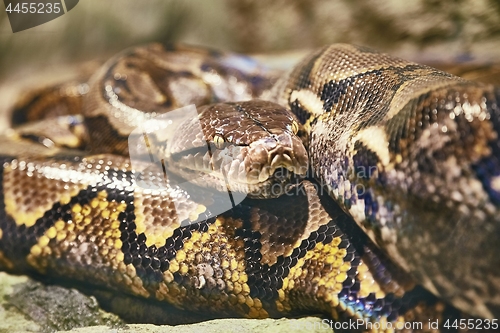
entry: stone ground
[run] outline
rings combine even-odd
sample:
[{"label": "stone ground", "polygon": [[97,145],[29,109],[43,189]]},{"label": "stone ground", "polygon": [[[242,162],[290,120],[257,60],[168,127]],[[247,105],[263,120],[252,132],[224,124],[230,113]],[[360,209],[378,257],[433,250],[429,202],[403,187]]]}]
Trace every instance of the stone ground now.
[{"label": "stone ground", "polygon": [[[307,331],[312,332],[323,332],[327,331],[320,318],[310,317],[298,319],[271,319],[261,320],[239,319],[223,319],[203,321],[198,323],[171,326],[171,325],[136,324],[126,323],[117,315],[101,309],[98,302],[94,296],[88,296],[77,290],[54,285],[46,285],[24,276],[13,276],[0,271],[0,333],[23,332],[77,332],[81,333],[90,332],[116,333],[120,332],[141,333],[159,333],[168,332],[178,333],[201,332],[276,332],[291,333]],[[157,318],[162,315],[172,317],[174,321],[187,322],[192,321],[191,315],[178,312],[174,309],[166,309],[150,308],[146,304],[127,297],[122,298],[105,294],[97,296],[114,311],[121,313],[128,318],[133,317],[140,322],[149,321],[148,315]]]}]

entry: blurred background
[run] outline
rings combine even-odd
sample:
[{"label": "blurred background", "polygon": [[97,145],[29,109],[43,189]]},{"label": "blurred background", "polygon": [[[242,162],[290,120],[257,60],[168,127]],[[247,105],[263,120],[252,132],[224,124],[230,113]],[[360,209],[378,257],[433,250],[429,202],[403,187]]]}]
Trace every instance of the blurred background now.
[{"label": "blurred background", "polygon": [[254,54],[277,53],[292,50],[306,50],[336,42],[344,42],[368,46],[406,58],[428,63],[439,62],[500,62],[500,0],[494,0],[301,0],[271,0],[267,1],[247,0],[150,0],[146,1],[126,0],[84,0],[65,15],[40,26],[13,34],[3,4],[0,5],[0,111],[6,110],[19,91],[73,75],[75,64],[97,59],[102,60],[127,47],[152,41],[179,41],[210,46],[221,49]]}]

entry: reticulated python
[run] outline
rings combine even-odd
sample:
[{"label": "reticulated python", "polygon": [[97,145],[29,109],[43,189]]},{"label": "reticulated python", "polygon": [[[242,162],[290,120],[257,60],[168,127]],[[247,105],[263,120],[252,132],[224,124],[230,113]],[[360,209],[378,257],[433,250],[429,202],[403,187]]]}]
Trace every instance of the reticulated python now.
[{"label": "reticulated python", "polygon": [[[244,57],[188,48],[170,49],[156,44],[130,50],[111,59],[85,85],[52,87],[21,103],[13,117],[14,123],[49,118],[19,129],[1,144],[2,168],[0,215],[0,267],[17,273],[34,272],[93,283],[127,293],[168,302],[186,310],[204,309],[219,314],[257,318],[321,313],[339,321],[362,319],[368,322],[402,324],[405,320],[425,323],[429,320],[466,317],[451,306],[443,306],[432,293],[470,315],[489,319],[500,317],[500,258],[496,255],[500,233],[500,153],[498,144],[500,88],[467,81],[435,69],[349,45],[331,45],[310,55],[271,87],[267,76]],[[159,150],[170,157],[170,165],[182,178],[202,174],[201,183],[222,181],[206,170],[216,165],[231,180],[245,182],[250,196],[279,196],[271,190],[277,184],[293,192],[274,199],[248,199],[225,213],[215,213],[219,197],[187,194],[182,186],[164,177],[164,170],[152,167],[138,177],[130,166],[128,136],[139,122],[190,103],[198,105],[258,97],[267,100],[212,105],[198,109],[205,136],[199,143],[211,146],[210,161],[203,160],[198,141],[183,137],[190,129],[188,122],[175,136],[180,145],[159,143]],[[238,147],[238,165],[227,164],[226,153],[230,147]],[[308,164],[316,181],[308,180],[297,186],[296,180],[304,177]],[[85,128],[79,117],[49,117],[83,112]],[[331,195],[359,225],[361,229],[330,199]],[[136,185],[138,181],[152,185],[148,190]],[[68,148],[83,147],[98,155]],[[301,140],[308,147],[309,161],[305,155]],[[19,139],[40,141],[42,145]],[[239,191],[239,184],[229,190]]]}]

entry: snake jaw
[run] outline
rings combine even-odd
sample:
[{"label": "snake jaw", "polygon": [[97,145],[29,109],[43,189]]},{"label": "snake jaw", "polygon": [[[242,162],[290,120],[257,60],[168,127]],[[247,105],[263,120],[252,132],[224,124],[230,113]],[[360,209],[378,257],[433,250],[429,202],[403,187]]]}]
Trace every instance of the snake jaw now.
[{"label": "snake jaw", "polygon": [[288,189],[306,176],[308,168],[308,156],[301,140],[297,137],[284,131],[283,133],[272,137],[266,137],[251,143],[246,152],[244,161],[246,178],[246,182],[253,187],[260,190],[248,193],[250,197],[259,198],[277,197],[288,191]]}]

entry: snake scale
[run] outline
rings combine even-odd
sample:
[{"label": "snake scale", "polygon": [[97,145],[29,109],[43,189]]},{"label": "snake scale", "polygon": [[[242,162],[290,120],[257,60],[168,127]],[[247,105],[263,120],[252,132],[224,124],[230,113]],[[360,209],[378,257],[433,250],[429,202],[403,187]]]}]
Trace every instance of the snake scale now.
[{"label": "snake scale", "polygon": [[[442,331],[447,318],[500,318],[500,260],[497,253],[500,236],[500,150],[498,136],[500,129],[500,88],[465,80],[438,70],[363,48],[339,43],[314,52],[276,80],[270,79],[259,66],[246,57],[181,46],[176,48],[155,44],[124,51],[107,62],[86,83],[62,85],[39,91],[19,104],[13,115],[13,124],[22,126],[5,137],[0,147],[2,161],[0,215],[0,268],[17,273],[33,273],[92,283],[100,287],[170,303],[184,310],[213,312],[218,315],[257,318],[320,314],[339,322],[361,320],[364,324],[353,331],[369,331],[365,323],[381,324],[370,331]],[[181,179],[200,174],[201,183],[222,181],[205,170],[210,163],[201,159],[200,145],[210,146],[210,161],[228,170],[229,179],[256,183],[248,187],[249,197],[225,212],[216,212],[220,197],[210,191],[195,196],[154,166],[139,175],[135,172],[128,155],[133,153],[127,139],[138,123],[189,104],[204,105],[197,110],[205,137],[190,139],[191,123],[174,132],[179,144],[160,145]],[[224,164],[230,147],[238,147],[238,164]],[[437,329],[426,326],[430,319],[439,319],[442,326]],[[422,328],[408,328],[404,322],[424,322]],[[275,185],[292,191],[271,193]]]}]

